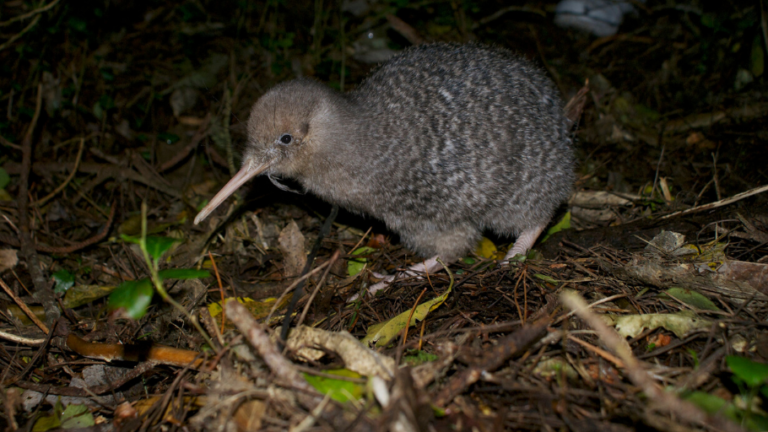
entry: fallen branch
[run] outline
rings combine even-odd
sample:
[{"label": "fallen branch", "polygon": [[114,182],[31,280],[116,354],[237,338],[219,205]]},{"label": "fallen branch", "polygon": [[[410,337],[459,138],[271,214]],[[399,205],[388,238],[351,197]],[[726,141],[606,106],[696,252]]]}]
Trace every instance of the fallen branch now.
[{"label": "fallen branch", "polygon": [[501,339],[482,357],[473,365],[455,375],[451,379],[434,399],[434,405],[443,407],[469,387],[480,379],[484,373],[491,372],[499,368],[509,359],[525,352],[531,346],[545,335],[550,321],[548,317],[544,317],[531,324],[524,326],[513,333]]},{"label": "fallen branch", "polygon": [[163,172],[173,167],[188,156],[199,144],[205,137],[207,133],[209,123],[211,117],[209,113],[205,118],[189,144],[171,159],[163,163],[157,170],[159,172]]},{"label": "fallen branch", "polygon": [[47,279],[43,274],[31,234],[29,215],[29,178],[32,162],[32,140],[42,107],[42,84],[38,84],[35,112],[22,142],[22,158],[21,173],[19,184],[18,209],[20,244],[22,254],[25,258],[29,272],[36,290],[35,294],[43,305],[45,310],[47,324],[50,325],[58,319],[60,315],[59,310],[56,306],[55,298]]},{"label": "fallen branch", "polygon": [[22,14],[0,23],[0,28],[7,26],[16,22],[24,20],[33,16],[38,15],[49,10],[58,4],[59,0],[53,0],[52,2],[46,5],[28,12],[24,14]]},{"label": "fallen branch", "polygon": [[314,395],[318,393],[303,378],[292,364],[281,354],[276,345],[270,339],[262,325],[255,320],[244,306],[235,301],[230,301],[225,304],[225,309],[228,317],[243,335],[250,344],[256,350],[273,373],[284,380],[286,383],[292,387]]},{"label": "fallen branch", "polygon": [[764,185],[735,195],[731,197],[703,205],[680,211],[669,214],[658,219],[662,220],[688,214],[712,209],[724,206],[763,192],[768,191],[768,185]]},{"label": "fallen branch", "polygon": [[[41,244],[33,244],[34,249],[40,252],[55,254],[69,254],[97,243],[106,238],[110,227],[113,223],[116,211],[116,202],[113,202],[107,223],[105,225],[99,233],[88,239],[65,247],[58,247]],[[20,243],[11,237],[6,235],[0,234],[0,242],[8,244],[14,247],[19,247]]]},{"label": "fallen branch", "polygon": [[720,417],[707,414],[691,403],[680,399],[673,393],[665,391],[651,379],[650,375],[646,372],[643,364],[634,356],[628,343],[614,330],[610,328],[594,313],[590,311],[585,301],[577,293],[566,291],[561,294],[561,301],[572,310],[596,332],[602,342],[621,359],[630,380],[643,391],[649,400],[650,408],[672,414],[688,422],[723,432],[744,432],[744,429],[733,423]]},{"label": "fallen branch", "polygon": [[[182,194],[173,188],[162,184],[153,183],[150,179],[130,168],[106,164],[90,163],[81,163],[79,169],[80,172],[99,175],[104,174],[108,178],[113,178],[125,180],[130,180],[158,190],[175,198],[182,199]],[[51,172],[71,171],[74,167],[74,163],[46,162],[37,162],[32,167],[33,171],[39,175],[45,175]],[[4,167],[9,175],[21,174],[21,165],[14,163],[7,163]]]},{"label": "fallen branch", "polygon": [[53,191],[45,197],[38,200],[33,204],[36,206],[42,206],[49,200],[55,196],[65,188],[74,177],[77,171],[77,169],[80,163],[85,143],[85,139],[81,138],[79,147],[74,166],[66,180],[61,184]]}]

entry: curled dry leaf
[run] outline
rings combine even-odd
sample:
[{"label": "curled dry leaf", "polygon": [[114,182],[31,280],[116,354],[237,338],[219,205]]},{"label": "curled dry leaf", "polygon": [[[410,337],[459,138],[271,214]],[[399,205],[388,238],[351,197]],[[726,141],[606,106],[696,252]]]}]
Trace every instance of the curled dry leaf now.
[{"label": "curled dry leaf", "polygon": [[13,249],[0,249],[0,272],[10,269],[16,266],[18,262],[17,250]]},{"label": "curled dry leaf", "polygon": [[332,332],[305,326],[301,326],[291,332],[287,342],[287,348],[296,351],[305,358],[316,359],[319,351],[308,348],[316,346],[335,352],[344,362],[347,368],[365,376],[379,376],[386,379],[391,377],[395,369],[395,364],[393,359],[378,353],[368,348],[346,331],[338,332]]},{"label": "curled dry leaf", "polygon": [[296,222],[292,220],[282,231],[278,239],[279,246],[284,258],[284,277],[291,277],[299,276],[305,265],[307,259],[305,251],[305,238],[301,232]]}]

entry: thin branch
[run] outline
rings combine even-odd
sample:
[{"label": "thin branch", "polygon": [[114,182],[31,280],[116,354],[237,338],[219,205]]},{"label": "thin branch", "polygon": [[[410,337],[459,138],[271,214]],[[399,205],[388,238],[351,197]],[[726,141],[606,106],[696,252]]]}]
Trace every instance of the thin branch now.
[{"label": "thin branch", "polygon": [[4,50],[11,45],[22,36],[37,24],[41,16],[39,15],[20,32],[13,36],[0,46],[0,51]]},{"label": "thin branch", "polygon": [[721,200],[685,210],[672,213],[658,219],[662,220],[674,217],[712,209],[724,206],[738,201],[753,195],[768,191],[768,185],[765,185],[749,190]]},{"label": "thin branch", "polygon": [[65,188],[74,177],[76,173],[81,160],[82,155],[84,147],[85,139],[81,137],[79,148],[74,165],[74,166],[66,180],[61,184],[53,191],[48,195],[38,200],[33,204],[36,206],[42,206],[49,200],[55,196]]},{"label": "thin branch", "polygon": [[31,235],[29,215],[29,179],[32,162],[32,137],[40,115],[42,104],[42,83],[38,85],[35,113],[22,142],[22,164],[21,175],[19,183],[18,214],[20,233],[21,251],[26,260],[28,269],[36,290],[35,294],[44,307],[46,318],[46,322],[50,325],[59,318],[60,313],[55,301],[53,293],[42,271]]},{"label": "thin branch", "polygon": [[20,15],[3,22],[0,22],[0,28],[7,26],[16,22],[21,21],[36,15],[40,14],[49,10],[58,4],[59,0],[54,0],[49,4],[31,11],[25,14]]}]

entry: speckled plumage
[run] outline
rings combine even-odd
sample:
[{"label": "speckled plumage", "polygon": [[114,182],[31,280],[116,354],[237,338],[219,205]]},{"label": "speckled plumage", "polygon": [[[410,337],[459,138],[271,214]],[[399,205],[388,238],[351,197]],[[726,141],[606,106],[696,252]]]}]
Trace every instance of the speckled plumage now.
[{"label": "speckled plumage", "polygon": [[[478,45],[429,44],[408,49],[382,65],[354,90],[344,95],[311,80],[296,80],[277,85],[258,100],[252,109],[243,164],[264,165],[267,174],[294,178],[308,190],[347,209],[379,218],[412,250],[425,257],[437,255],[450,262],[471,250],[486,229],[506,236],[545,226],[559,204],[569,196],[574,178],[574,157],[562,103],[552,83],[540,70],[505,50]],[[287,146],[279,139],[289,133],[292,139]]]}]

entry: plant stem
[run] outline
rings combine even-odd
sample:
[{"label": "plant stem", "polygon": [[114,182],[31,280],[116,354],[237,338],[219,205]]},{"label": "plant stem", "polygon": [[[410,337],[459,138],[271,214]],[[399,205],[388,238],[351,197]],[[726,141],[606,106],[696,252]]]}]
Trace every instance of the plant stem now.
[{"label": "plant stem", "polygon": [[186,317],[192,324],[206,341],[210,347],[218,352],[216,346],[194,316],[189,313],[184,307],[171,298],[163,286],[162,281],[158,274],[157,266],[157,262],[149,256],[146,243],[147,225],[147,208],[146,201],[143,201],[141,206],[142,216],[142,231],[139,245],[150,272],[151,279],[157,291],[163,299],[186,316]]}]

